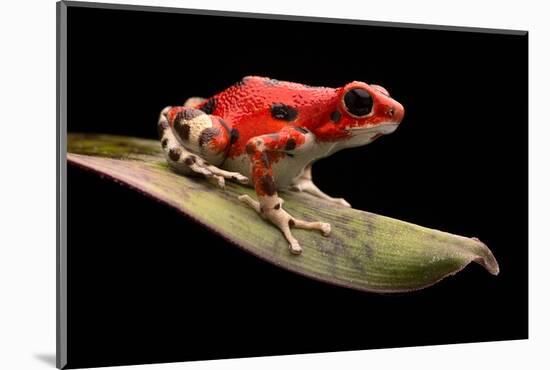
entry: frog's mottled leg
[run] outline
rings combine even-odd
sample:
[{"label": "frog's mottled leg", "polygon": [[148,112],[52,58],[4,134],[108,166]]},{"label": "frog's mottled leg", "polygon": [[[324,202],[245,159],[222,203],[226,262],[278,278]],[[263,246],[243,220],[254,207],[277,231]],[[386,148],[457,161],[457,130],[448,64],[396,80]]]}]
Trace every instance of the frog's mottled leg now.
[{"label": "frog's mottled leg", "polygon": [[306,166],[302,174],[296,179],[290,187],[291,190],[299,192],[305,192],[311,194],[315,196],[346,207],[352,207],[345,199],[341,198],[334,198],[321,191],[313,182],[311,172],[312,165],[310,164]]},{"label": "frog's mottled leg", "polygon": [[243,195],[238,198],[253,208],[264,218],[270,221],[280,229],[288,241],[290,250],[293,254],[301,254],[302,248],[291,232],[289,228],[294,227],[306,229],[313,229],[321,231],[323,235],[328,236],[331,229],[330,224],[321,222],[310,222],[294,218],[282,208],[283,200],[278,197],[272,167],[274,161],[287,155],[294,155],[300,151],[305,150],[314,144],[314,134],[289,126],[276,133],[255,137],[249,140],[246,146],[246,151],[250,158],[252,165],[252,178],[256,192],[258,196],[258,202],[247,195]]},{"label": "frog's mottled leg", "polygon": [[192,108],[178,107],[167,107],[160,114],[158,125],[158,129],[162,147],[169,165],[177,171],[185,175],[198,174],[215,179],[220,187],[225,187],[225,179],[229,179],[243,183],[248,183],[248,178],[238,173],[223,170],[215,166],[223,162],[226,149],[232,138],[221,122],[221,118],[208,115],[201,111]]}]

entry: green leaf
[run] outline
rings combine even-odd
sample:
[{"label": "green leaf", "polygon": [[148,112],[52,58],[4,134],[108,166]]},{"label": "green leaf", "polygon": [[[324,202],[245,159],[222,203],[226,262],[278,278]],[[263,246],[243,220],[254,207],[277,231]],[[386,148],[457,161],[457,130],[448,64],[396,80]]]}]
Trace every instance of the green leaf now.
[{"label": "green leaf", "polygon": [[431,229],[394,219],[358,210],[337,206],[303,193],[281,192],[287,211],[294,216],[308,220],[321,220],[332,223],[332,234],[325,238],[317,232],[293,229],[294,234],[304,248],[302,255],[296,256],[289,252],[287,242],[279,230],[261,218],[249,207],[238,201],[237,196],[243,194],[255,195],[253,189],[229,182],[223,190],[208,180],[183,176],[174,172],[167,166],[158,141],[116,136],[71,134],[68,137],[68,162],[91,170],[151,196],[171,206],[250,253],[290,271],[329,283],[365,291],[378,292],[403,292],[424,288],[460,271],[471,262],[477,262],[495,276],[499,271],[498,263],[487,246],[475,238],[469,238]]}]

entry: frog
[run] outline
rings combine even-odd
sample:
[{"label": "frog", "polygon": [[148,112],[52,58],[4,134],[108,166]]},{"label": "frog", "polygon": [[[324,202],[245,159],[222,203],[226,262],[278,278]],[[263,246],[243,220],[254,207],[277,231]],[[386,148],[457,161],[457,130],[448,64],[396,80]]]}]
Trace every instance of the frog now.
[{"label": "frog", "polygon": [[183,105],[168,106],[161,110],[157,126],[161,146],[168,165],[179,174],[190,176],[197,175],[210,179],[223,189],[227,180],[255,188],[256,199],[246,194],[238,196],[238,200],[255,211],[255,213],[278,228],[286,239],[292,255],[302,254],[302,247],[291,231],[295,228],[319,231],[324,236],[330,236],[331,226],[328,222],[303,220],[290,215],[283,206],[284,200],[279,196],[279,192],[288,191],[303,192],[324,200],[337,207],[351,207],[345,199],[332,197],[320,190],[312,180],[312,164],[343,149],[367,145],[380,137],[394,132],[400,124],[404,116],[404,108],[383,86],[357,81],[349,82],[340,87],[309,86],[304,84],[259,76],[246,76],[236,83],[208,98],[196,97],[188,98]]}]

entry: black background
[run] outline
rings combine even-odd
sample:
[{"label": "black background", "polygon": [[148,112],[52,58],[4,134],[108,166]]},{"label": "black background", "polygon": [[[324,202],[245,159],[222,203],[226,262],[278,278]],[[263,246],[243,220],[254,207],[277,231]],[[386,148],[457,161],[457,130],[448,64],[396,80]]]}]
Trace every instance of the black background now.
[{"label": "black background", "polygon": [[278,268],[249,255],[162,204],[81,169],[68,167],[69,367],[76,367],[190,360],[527,338],[527,36],[253,19],[69,7],[68,32],[69,132],[98,132],[155,138],[158,113],[164,106],[182,104],[188,96],[211,96],[246,75],[259,75],[314,85],[339,86],[356,79],[385,86],[406,108],[405,118],[398,130],[366,147],[344,150],[316,164],[313,178],[327,194],[344,197],[355,207],[461,235],[478,237],[490,247],[500,264],[501,274],[495,278],[477,265],[471,265],[458,274],[430,288],[413,293],[393,295],[368,294],[313,281]]}]

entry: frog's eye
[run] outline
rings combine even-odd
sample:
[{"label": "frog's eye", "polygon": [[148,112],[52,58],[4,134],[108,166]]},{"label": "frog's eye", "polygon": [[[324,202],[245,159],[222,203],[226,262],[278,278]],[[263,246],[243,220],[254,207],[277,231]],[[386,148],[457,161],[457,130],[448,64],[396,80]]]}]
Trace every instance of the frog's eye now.
[{"label": "frog's eye", "polygon": [[344,103],[346,108],[348,112],[355,116],[364,116],[368,115],[371,111],[373,106],[373,100],[370,94],[366,90],[358,88],[354,88],[346,92],[344,99]]}]

